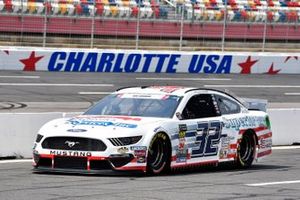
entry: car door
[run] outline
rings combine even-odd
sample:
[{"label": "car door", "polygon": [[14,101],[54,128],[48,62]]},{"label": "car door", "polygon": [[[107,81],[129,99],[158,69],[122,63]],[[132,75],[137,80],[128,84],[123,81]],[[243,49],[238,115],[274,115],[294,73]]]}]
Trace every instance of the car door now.
[{"label": "car door", "polygon": [[180,122],[179,130],[181,134],[179,134],[179,148],[177,156],[178,161],[178,156],[182,156],[180,150],[186,150],[183,148],[185,144],[188,150],[188,157],[190,158],[190,162],[214,161],[218,160],[219,145],[221,137],[222,129],[222,119],[216,102],[213,95],[208,93],[203,94],[196,94],[190,97],[182,111],[181,116],[182,118]]},{"label": "car door", "polygon": [[220,157],[219,157],[221,161],[223,160],[227,160],[232,159],[235,157],[237,148],[237,141],[239,133],[241,127],[240,120],[242,117],[242,109],[240,104],[233,99],[229,97],[222,95],[215,95],[215,99],[217,103],[222,117],[222,121],[224,122],[222,133],[223,136],[221,142]]}]

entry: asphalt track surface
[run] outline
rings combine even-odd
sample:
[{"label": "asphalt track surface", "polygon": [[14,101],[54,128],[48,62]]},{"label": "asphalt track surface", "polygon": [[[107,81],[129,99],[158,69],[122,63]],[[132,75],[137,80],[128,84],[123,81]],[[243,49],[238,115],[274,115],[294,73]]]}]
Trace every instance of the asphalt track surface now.
[{"label": "asphalt track surface", "polygon": [[[10,163],[6,160],[0,162],[0,200],[27,200],[43,199],[47,200],[106,199],[194,199],[228,200],[235,199],[284,199],[289,200],[300,199],[300,149],[290,149],[288,150],[274,150],[272,155],[266,158],[249,169],[233,169],[229,166],[207,167],[196,170],[187,170],[162,176],[120,175],[94,175],[38,174],[32,173],[31,162]],[[271,108],[300,108],[300,75],[214,75],[192,74],[158,74],[150,73],[144,74],[64,73],[36,72],[0,71],[0,112],[24,112],[83,111],[105,95],[121,87],[149,85],[173,85],[199,87],[209,87],[219,89],[229,89],[239,96],[254,98],[261,98],[269,100]]]},{"label": "asphalt track surface", "polygon": [[177,172],[169,175],[158,176],[124,175],[84,175],[48,174],[36,174],[31,172],[31,162],[19,163],[0,163],[0,199],[3,200],[76,200],[96,200],[100,199],[111,200],[132,200],[143,199],[148,200],[173,199],[200,199],[223,200],[231,200],[236,199],[241,200],[252,199],[293,200],[300,199],[300,149],[292,149],[290,150],[274,150],[272,155],[266,158],[249,169],[231,169],[229,166],[209,167],[199,170]]},{"label": "asphalt track surface", "polygon": [[220,75],[190,74],[168,74],[146,73],[134,73],[130,74],[122,73],[87,73],[61,72],[57,73],[53,72],[31,72],[9,71],[0,71],[0,112],[23,112],[66,111],[83,111],[105,95],[119,88],[129,86],[162,85],[175,85],[182,86],[201,87],[219,89],[227,89],[242,97],[267,99],[270,103],[270,107],[281,108],[300,108],[300,75],[269,75],[265,74],[255,75],[232,75],[234,74]]}]

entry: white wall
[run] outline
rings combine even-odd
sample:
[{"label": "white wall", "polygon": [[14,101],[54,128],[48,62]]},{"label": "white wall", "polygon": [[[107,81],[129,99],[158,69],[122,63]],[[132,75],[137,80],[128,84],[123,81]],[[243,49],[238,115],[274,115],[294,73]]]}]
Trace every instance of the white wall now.
[{"label": "white wall", "polygon": [[78,72],[91,72],[100,73],[117,72],[130,73],[141,72],[145,73],[149,72],[164,73],[190,73],[213,74],[231,73],[234,74],[266,74],[300,74],[299,61],[300,53],[277,53],[237,52],[215,52],[193,51],[189,52],[179,51],[156,51],[134,50],[80,49],[35,48],[29,47],[0,47],[0,70],[37,71],[53,71],[60,72],[65,71]]},{"label": "white wall", "polygon": [[270,109],[268,111],[270,118],[273,134],[273,144],[278,145],[289,145],[295,143],[300,143],[300,109]]},{"label": "white wall", "polygon": [[[41,126],[48,121],[65,116],[67,116],[66,113],[61,113],[58,112],[54,113],[0,113],[0,127],[1,131],[0,136],[0,157],[15,156],[20,157],[24,157],[28,158],[31,157],[33,143],[35,139],[37,133]],[[69,114],[72,115],[72,113]]]}]

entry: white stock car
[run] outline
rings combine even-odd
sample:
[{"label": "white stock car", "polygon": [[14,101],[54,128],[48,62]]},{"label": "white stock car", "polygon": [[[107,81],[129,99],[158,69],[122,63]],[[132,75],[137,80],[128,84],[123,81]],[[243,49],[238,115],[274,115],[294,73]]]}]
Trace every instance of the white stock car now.
[{"label": "white stock car", "polygon": [[[48,122],[39,131],[33,149],[34,171],[47,172],[96,173],[101,173],[109,171],[139,171],[151,174],[158,174],[172,169],[211,164],[215,165],[222,162],[231,162],[240,167],[249,167],[254,162],[271,153],[272,137],[269,118],[266,112],[247,108],[237,97],[224,92],[207,88],[202,89],[171,86],[151,86],[147,87],[135,87],[120,89],[102,99],[83,114],[75,117],[58,119]],[[254,102],[254,108],[262,104]]]}]

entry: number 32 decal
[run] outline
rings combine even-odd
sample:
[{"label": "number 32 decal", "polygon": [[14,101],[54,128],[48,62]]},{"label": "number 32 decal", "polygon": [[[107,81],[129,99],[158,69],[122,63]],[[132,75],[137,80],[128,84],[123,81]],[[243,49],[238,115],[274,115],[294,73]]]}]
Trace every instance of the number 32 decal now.
[{"label": "number 32 decal", "polygon": [[211,156],[217,155],[218,149],[218,145],[221,137],[222,123],[219,121],[212,121],[208,122],[198,122],[197,132],[196,137],[195,145],[193,149],[192,148],[192,153],[191,157],[194,158],[196,157]]}]

